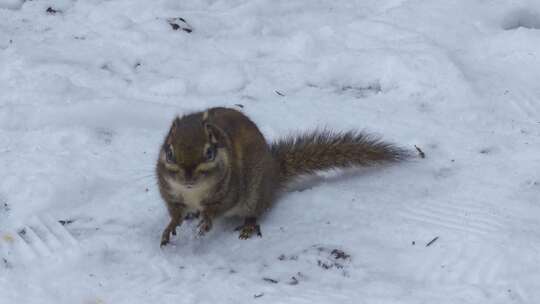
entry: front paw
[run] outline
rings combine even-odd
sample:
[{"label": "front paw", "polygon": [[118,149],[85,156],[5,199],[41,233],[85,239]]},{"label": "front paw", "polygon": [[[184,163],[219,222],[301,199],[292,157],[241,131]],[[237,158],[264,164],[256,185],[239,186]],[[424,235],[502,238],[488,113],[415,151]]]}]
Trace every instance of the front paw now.
[{"label": "front paw", "polygon": [[198,234],[199,236],[203,236],[212,229],[212,220],[209,218],[202,218],[204,219],[200,220],[197,226],[198,228]]},{"label": "front paw", "polygon": [[170,235],[171,233],[169,229],[165,229],[163,233],[162,234],[161,238],[160,247],[162,247],[168,244],[170,240]]},{"label": "front paw", "polygon": [[174,237],[176,234],[176,229],[178,225],[177,223],[171,222],[164,230],[161,237],[160,247],[162,247],[168,244],[170,240],[170,237],[171,233]]},{"label": "front paw", "polygon": [[259,237],[263,237],[260,229],[260,225],[259,225],[255,223],[247,223],[243,225],[236,228],[235,231],[240,231],[239,237],[240,239],[245,240],[250,238],[255,234]]}]

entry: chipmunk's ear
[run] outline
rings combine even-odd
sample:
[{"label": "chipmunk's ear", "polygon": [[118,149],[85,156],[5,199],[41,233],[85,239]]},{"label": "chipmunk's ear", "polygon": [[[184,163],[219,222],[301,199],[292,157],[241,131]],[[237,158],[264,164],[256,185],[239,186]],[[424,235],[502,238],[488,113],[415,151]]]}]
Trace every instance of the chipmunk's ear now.
[{"label": "chipmunk's ear", "polygon": [[207,136],[208,140],[211,144],[215,144],[215,145],[219,144],[220,132],[219,128],[218,128],[214,125],[210,123],[203,123],[204,129]]},{"label": "chipmunk's ear", "polygon": [[209,143],[214,144],[212,145],[222,146],[222,144],[220,144],[223,140],[224,133],[223,130],[214,124],[209,121],[209,112],[207,111],[203,113],[202,121],[203,127],[208,139]]},{"label": "chipmunk's ear", "polygon": [[178,128],[179,119],[177,116],[173,121],[173,122],[168,135],[167,136],[166,144],[169,145],[171,145],[175,136],[176,136]]}]

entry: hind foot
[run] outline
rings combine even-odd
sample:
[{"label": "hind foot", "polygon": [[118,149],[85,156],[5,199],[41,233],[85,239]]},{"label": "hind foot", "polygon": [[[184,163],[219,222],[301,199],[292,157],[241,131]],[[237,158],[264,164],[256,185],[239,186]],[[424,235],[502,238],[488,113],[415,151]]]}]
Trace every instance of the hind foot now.
[{"label": "hind foot", "polygon": [[240,231],[239,238],[243,240],[251,238],[255,233],[258,237],[263,237],[260,229],[260,225],[257,224],[256,219],[257,218],[246,218],[244,224],[236,228],[235,231]]}]

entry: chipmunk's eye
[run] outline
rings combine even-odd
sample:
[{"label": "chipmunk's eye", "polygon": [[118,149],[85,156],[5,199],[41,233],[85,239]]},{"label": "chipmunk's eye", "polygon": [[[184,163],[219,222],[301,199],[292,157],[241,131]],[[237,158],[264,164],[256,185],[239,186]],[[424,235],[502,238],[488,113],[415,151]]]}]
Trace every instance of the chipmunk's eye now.
[{"label": "chipmunk's eye", "polygon": [[166,157],[167,162],[172,163],[175,161],[174,156],[173,149],[172,145],[168,145],[170,146],[167,146],[165,151]]},{"label": "chipmunk's eye", "polygon": [[207,148],[205,152],[205,159],[207,162],[212,161],[214,160],[216,156],[216,152],[217,152],[215,147],[213,146],[211,146]]}]

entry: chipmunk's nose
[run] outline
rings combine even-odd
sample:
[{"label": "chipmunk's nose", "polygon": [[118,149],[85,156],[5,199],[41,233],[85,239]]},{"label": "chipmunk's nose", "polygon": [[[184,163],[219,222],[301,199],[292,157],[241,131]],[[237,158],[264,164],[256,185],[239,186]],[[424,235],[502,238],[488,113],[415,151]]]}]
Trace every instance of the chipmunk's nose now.
[{"label": "chipmunk's nose", "polygon": [[193,180],[191,179],[185,179],[184,183],[185,187],[189,189],[193,188],[195,184]]},{"label": "chipmunk's nose", "polygon": [[193,185],[193,169],[191,168],[186,168],[184,171],[184,178],[187,185]]}]

